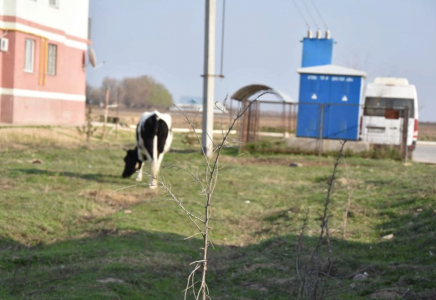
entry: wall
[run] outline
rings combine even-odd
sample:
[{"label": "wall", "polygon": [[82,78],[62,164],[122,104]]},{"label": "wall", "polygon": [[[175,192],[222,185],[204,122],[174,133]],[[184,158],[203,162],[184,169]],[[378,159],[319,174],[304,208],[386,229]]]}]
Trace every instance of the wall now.
[{"label": "wall", "polygon": [[[85,122],[86,74],[84,66],[86,51],[89,43],[87,39],[88,29],[88,0],[59,0],[59,8],[50,7],[48,0],[4,0],[0,4],[0,27],[9,31],[0,30],[1,35],[6,33],[5,37],[9,39],[9,52],[0,52],[0,122],[14,123],[19,124],[25,123],[38,124],[79,124]],[[56,75],[52,76],[44,74],[46,69],[44,63],[45,51],[41,54],[42,46],[46,41],[57,46]],[[25,39],[35,40],[34,69],[32,73],[24,72]]]},{"label": "wall", "polygon": [[0,11],[1,15],[15,16],[21,19],[39,24],[49,28],[55,28],[67,35],[83,39],[87,39],[88,29],[89,0],[59,0],[59,7],[55,8],[49,5],[48,0],[4,0],[3,12]]}]

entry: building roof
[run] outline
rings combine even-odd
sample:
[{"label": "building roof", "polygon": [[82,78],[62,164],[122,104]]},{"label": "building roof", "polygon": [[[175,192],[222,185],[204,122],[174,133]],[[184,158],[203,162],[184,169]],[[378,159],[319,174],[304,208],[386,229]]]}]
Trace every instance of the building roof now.
[{"label": "building roof", "polygon": [[324,65],[311,67],[301,68],[297,69],[297,72],[301,74],[315,74],[332,75],[353,76],[357,76],[366,77],[366,73],[362,71],[350,68],[348,68],[332,64],[328,64],[330,65]]},{"label": "building roof", "polygon": [[257,94],[261,92],[267,92],[271,93],[275,95],[281,100],[284,102],[295,102],[292,98],[283,92],[265,85],[257,84],[253,84],[241,88],[237,91],[231,96],[231,99],[242,101],[246,100],[253,95]]},{"label": "building roof", "polygon": [[179,101],[176,102],[177,105],[183,104],[192,105],[203,105],[203,98],[201,97],[185,96],[181,96],[179,100]]}]

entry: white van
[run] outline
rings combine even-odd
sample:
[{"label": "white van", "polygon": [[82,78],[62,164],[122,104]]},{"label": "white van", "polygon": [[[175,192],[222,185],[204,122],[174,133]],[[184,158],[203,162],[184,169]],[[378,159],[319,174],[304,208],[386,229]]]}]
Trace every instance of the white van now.
[{"label": "white van", "polygon": [[408,151],[412,151],[415,149],[418,135],[418,100],[415,86],[409,84],[408,80],[404,78],[397,78],[377,77],[373,83],[368,83],[365,89],[364,96],[364,106],[360,126],[360,136],[361,140],[376,144],[401,145],[403,136],[402,137],[405,109],[408,108],[408,118],[407,139]]}]

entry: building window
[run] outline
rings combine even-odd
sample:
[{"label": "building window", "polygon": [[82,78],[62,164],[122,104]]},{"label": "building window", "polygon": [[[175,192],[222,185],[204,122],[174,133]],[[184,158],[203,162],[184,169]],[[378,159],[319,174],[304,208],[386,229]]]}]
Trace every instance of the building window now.
[{"label": "building window", "polygon": [[26,72],[33,73],[34,65],[34,57],[35,41],[31,39],[26,39],[25,42],[25,58],[24,71]]},{"label": "building window", "polygon": [[59,7],[59,0],[49,0],[50,7],[51,6],[57,8]]},{"label": "building window", "polygon": [[52,44],[48,44],[48,52],[47,71],[47,75],[51,75],[52,76],[56,75],[56,68],[57,50],[57,46]]}]

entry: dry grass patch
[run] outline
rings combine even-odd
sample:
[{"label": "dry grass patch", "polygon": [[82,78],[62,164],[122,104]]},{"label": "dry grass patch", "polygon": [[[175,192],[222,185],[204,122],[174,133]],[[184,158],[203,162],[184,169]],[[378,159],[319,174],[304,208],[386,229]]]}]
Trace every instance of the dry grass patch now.
[{"label": "dry grass patch", "polygon": [[436,123],[420,123],[419,126],[419,133],[418,140],[421,141],[436,141]]},{"label": "dry grass patch", "polygon": [[0,190],[4,190],[3,191],[7,190],[11,190],[15,188],[15,185],[11,179],[5,178],[0,178]]},{"label": "dry grass patch", "polygon": [[302,164],[302,167],[323,166],[331,166],[333,162],[326,160],[315,160],[313,161],[302,158],[288,157],[239,157],[236,159],[230,156],[222,156],[220,159],[220,163],[223,164],[247,165],[268,166],[284,166],[288,167],[292,163],[297,162]]},{"label": "dry grass patch", "polygon": [[91,199],[96,203],[103,204],[105,208],[99,208],[99,212],[94,211],[96,208],[93,209],[93,214],[97,213],[100,216],[112,213],[118,210],[127,208],[131,206],[147,200],[154,199],[156,196],[156,191],[146,189],[139,191],[134,192],[130,191],[126,192],[119,192],[111,190],[106,190],[89,189],[81,191],[79,195]]},{"label": "dry grass patch", "polygon": [[0,141],[0,150],[13,149],[25,149],[29,146],[48,147],[59,147],[72,148],[80,146],[83,142],[82,139],[78,133],[74,132],[73,128],[60,128],[56,129],[52,128],[39,128],[17,127],[12,127],[10,128],[1,128]]}]

